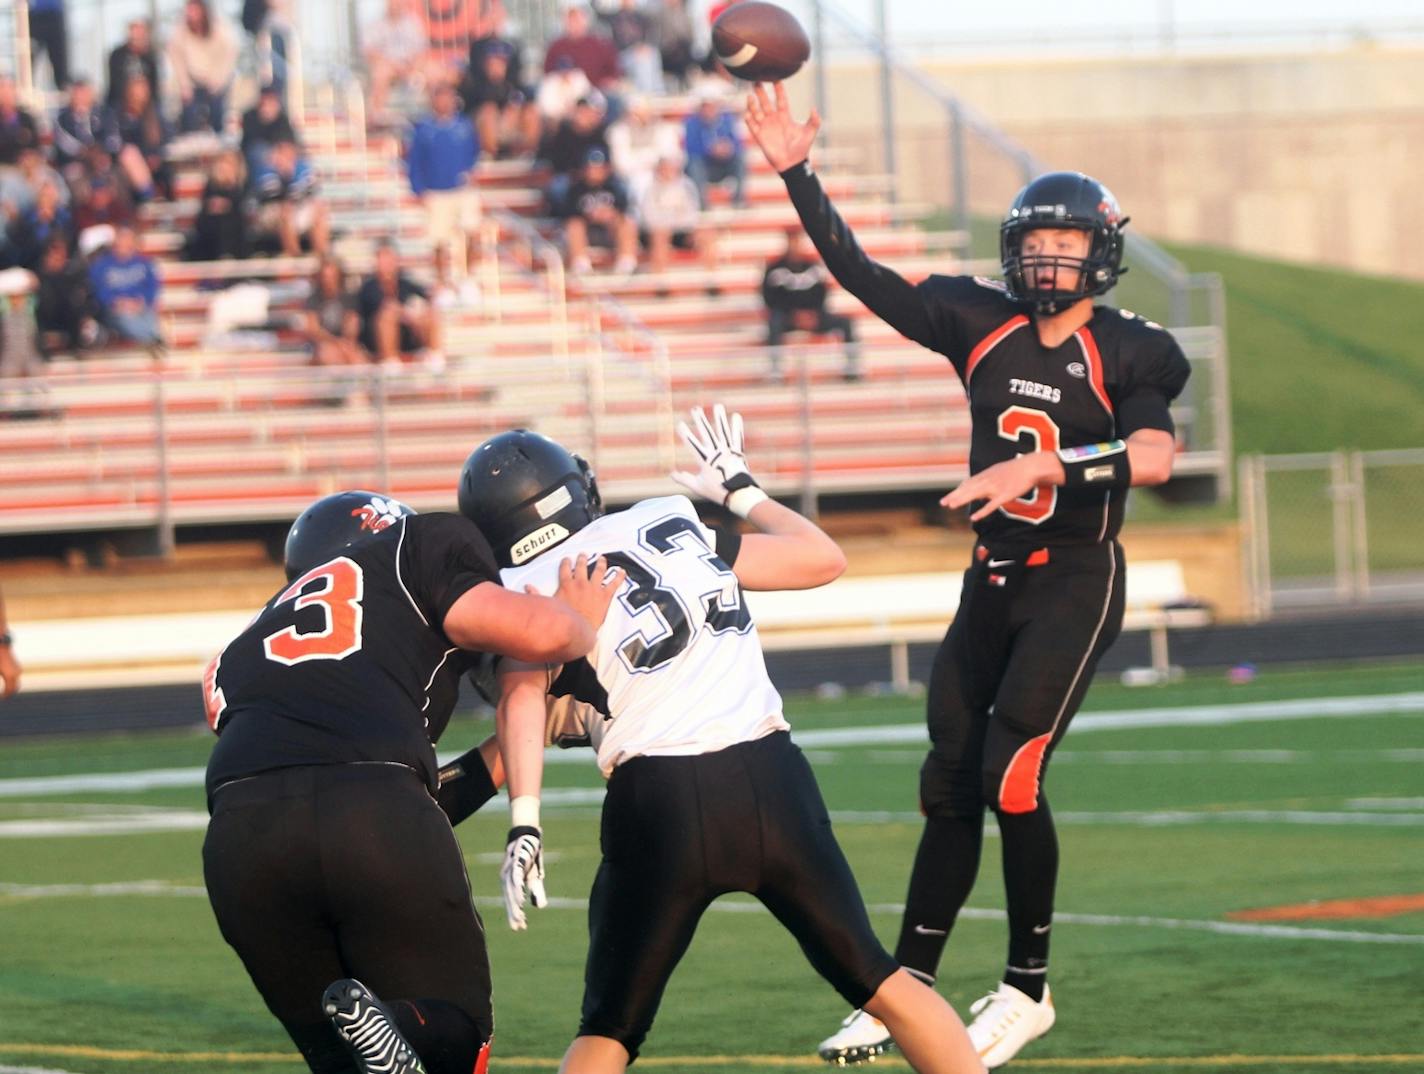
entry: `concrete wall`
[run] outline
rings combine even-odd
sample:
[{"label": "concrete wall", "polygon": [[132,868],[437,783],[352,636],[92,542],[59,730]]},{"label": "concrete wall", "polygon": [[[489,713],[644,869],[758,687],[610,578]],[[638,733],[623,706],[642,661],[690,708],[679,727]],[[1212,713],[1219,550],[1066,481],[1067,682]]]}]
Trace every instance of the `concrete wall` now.
[{"label": "concrete wall", "polygon": [[[1312,55],[1127,57],[938,64],[926,71],[1051,166],[1092,172],[1112,188],[1138,228],[1155,237],[1216,244],[1287,259],[1424,279],[1424,200],[1419,194],[1424,168],[1424,49],[1365,47]],[[896,90],[896,148],[904,198],[946,204],[950,185],[946,129],[941,110],[907,85]],[[873,168],[881,162],[880,112],[875,69],[867,64],[832,69],[826,131],[833,144],[861,146]],[[986,147],[971,140],[970,183],[972,209],[997,214],[1017,188],[1018,174]],[[793,85],[802,103],[809,100],[813,81],[804,74]]]}]

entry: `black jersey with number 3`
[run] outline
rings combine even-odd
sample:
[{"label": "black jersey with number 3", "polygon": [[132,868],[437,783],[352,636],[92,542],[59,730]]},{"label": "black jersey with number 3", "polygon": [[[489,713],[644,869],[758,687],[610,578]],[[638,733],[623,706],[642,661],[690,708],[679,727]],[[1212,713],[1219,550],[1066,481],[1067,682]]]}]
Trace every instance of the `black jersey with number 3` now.
[{"label": "black jersey with number 3", "polygon": [[[1097,305],[1089,322],[1058,347],[1044,347],[1025,308],[1010,298],[1001,282],[982,278],[932,276],[915,286],[865,255],[806,163],[782,174],[805,228],[837,280],[872,311],[908,338],[949,358],[964,385],[972,415],[970,473],[977,472],[1020,453],[1086,445],[1126,437],[1141,429],[1174,430],[1168,404],[1180,393],[1190,374],[1190,365],[1168,331],[1129,312]],[[992,548],[1087,543],[1115,539],[1121,525],[1126,491],[1041,486],[975,524],[976,533]]]},{"label": "black jersey with number 3", "polygon": [[432,789],[438,784],[434,747],[454,708],[460,675],[472,664],[475,656],[456,647],[442,632],[445,616],[460,596],[481,582],[499,583],[498,569],[486,539],[474,524],[454,514],[409,515],[381,533],[348,548],[344,554],[311,569],[280,591],[208,667],[203,686],[208,723],[219,736],[207,769],[207,792],[226,782],[262,771],[298,765],[390,761],[416,769]]}]

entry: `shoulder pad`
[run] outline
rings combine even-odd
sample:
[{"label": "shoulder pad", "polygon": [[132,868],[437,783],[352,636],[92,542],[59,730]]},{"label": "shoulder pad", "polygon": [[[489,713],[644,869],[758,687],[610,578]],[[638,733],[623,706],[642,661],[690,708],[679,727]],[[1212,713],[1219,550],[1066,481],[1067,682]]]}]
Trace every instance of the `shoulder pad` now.
[{"label": "shoulder pad", "polygon": [[1007,295],[1007,286],[1003,281],[992,278],[980,276],[972,277],[974,283],[984,288],[1002,293]]}]

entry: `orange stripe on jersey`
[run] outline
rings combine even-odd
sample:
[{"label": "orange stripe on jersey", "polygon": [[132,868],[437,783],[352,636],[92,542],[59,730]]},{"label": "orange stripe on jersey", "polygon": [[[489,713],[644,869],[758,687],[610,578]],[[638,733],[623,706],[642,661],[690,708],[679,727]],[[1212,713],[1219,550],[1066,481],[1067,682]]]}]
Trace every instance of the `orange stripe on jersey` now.
[{"label": "orange stripe on jersey", "polygon": [[999,808],[1003,813],[1014,814],[1030,813],[1036,809],[1043,758],[1053,735],[1049,732],[1032,739],[1019,748],[1006,769],[999,791]]},{"label": "orange stripe on jersey", "polygon": [[965,368],[964,380],[967,387],[977,366],[982,360],[996,345],[1013,332],[1029,323],[1029,318],[1021,313],[1010,319],[987,335],[971,350]]},{"label": "orange stripe on jersey", "polygon": [[1088,370],[1088,382],[1106,412],[1111,417],[1115,414],[1106,392],[1102,359],[1094,337],[1086,326],[1074,333],[1083,352]]},{"label": "orange stripe on jersey", "polygon": [[492,1039],[483,1044],[480,1049],[471,1074],[487,1074],[488,1070],[490,1051],[492,1043]]}]

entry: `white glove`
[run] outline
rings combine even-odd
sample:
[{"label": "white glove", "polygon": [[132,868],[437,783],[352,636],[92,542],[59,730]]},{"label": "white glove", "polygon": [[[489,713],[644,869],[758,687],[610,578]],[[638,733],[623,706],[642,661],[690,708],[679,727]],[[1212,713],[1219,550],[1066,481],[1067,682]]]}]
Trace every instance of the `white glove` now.
[{"label": "white glove", "polygon": [[514,827],[509,832],[504,860],[500,872],[501,887],[509,926],[513,931],[522,931],[528,926],[524,909],[526,890],[531,904],[538,909],[548,904],[543,882],[542,839],[540,830],[532,827]]},{"label": "white glove", "polygon": [[725,506],[744,519],[754,507],[768,498],[750,474],[743,449],[743,423],[740,414],[732,413],[729,418],[722,404],[715,404],[711,423],[700,407],[692,408],[691,415],[697,427],[696,433],[684,422],[678,422],[677,430],[699,461],[698,472],[673,471],[672,478],[695,494]]}]

